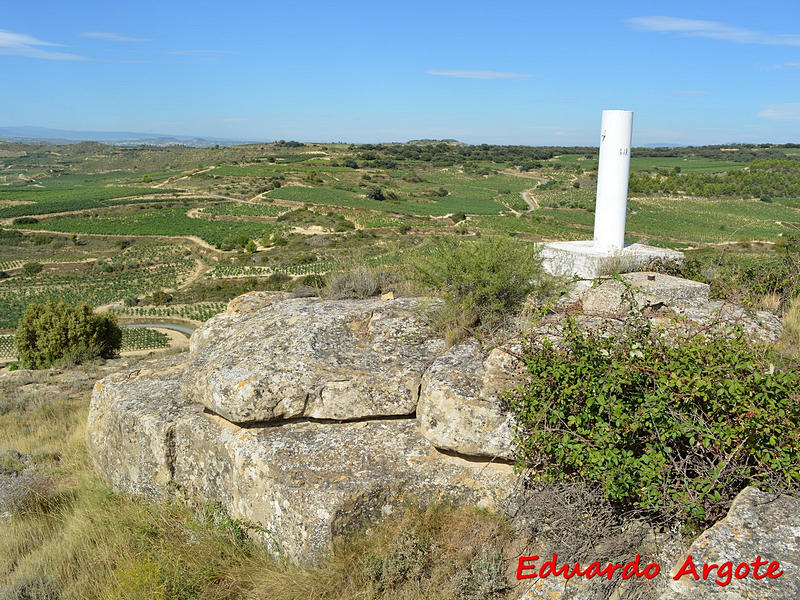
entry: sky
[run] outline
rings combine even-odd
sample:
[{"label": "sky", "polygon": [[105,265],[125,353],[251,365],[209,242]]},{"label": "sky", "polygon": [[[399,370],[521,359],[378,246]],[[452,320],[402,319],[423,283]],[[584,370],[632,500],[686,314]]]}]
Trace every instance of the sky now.
[{"label": "sky", "polygon": [[602,109],[634,110],[634,144],[706,144],[740,142],[800,142],[800,1],[615,1],[442,2],[438,1],[302,2],[104,1],[53,2],[0,0],[0,126],[39,126],[73,130],[124,131],[262,141],[280,139],[328,142],[386,142],[425,138],[456,139],[470,143],[597,145]]}]

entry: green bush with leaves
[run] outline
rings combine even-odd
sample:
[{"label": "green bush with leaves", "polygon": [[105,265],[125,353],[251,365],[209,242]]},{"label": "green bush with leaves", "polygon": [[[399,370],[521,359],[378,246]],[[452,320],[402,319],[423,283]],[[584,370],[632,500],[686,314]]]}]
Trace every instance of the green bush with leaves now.
[{"label": "green bush with leaves", "polygon": [[445,303],[433,312],[433,325],[443,330],[448,343],[454,343],[468,335],[485,336],[502,328],[518,311],[527,298],[533,294],[542,297],[550,295],[556,287],[556,280],[543,272],[538,251],[532,244],[517,241],[501,235],[488,235],[475,240],[464,240],[453,237],[441,238],[432,250],[411,261],[412,276],[417,282],[442,296]]},{"label": "green bush with leaves", "polygon": [[100,315],[94,313],[85,303],[73,307],[65,302],[49,302],[43,304],[33,303],[28,306],[19,324],[15,339],[15,344],[21,365],[25,368],[40,369],[49,367],[55,363],[62,362],[76,363],[98,357],[111,358],[117,355],[121,345],[122,333],[113,316],[108,314]]},{"label": "green bush with leaves", "polygon": [[578,477],[600,483],[606,496],[614,502],[656,511],[693,527],[720,518],[736,493],[751,483],[773,489],[787,489],[800,483],[800,376],[797,366],[781,368],[771,349],[749,345],[741,328],[713,329],[705,333],[684,334],[670,340],[652,331],[646,320],[631,317],[621,331],[604,330],[586,331],[570,318],[564,324],[562,344],[531,338],[523,351],[529,377],[524,385],[509,395],[510,407],[517,420],[520,461],[549,479]]}]

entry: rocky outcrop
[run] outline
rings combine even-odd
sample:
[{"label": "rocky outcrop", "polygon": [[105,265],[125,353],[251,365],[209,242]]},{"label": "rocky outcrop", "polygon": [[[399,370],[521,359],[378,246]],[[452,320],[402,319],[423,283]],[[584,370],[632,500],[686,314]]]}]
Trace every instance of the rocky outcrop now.
[{"label": "rocky outcrop", "polygon": [[[708,600],[722,598],[726,600],[744,600],[766,598],[773,600],[794,600],[800,597],[800,499],[784,495],[778,496],[762,492],[755,488],[746,488],[735,498],[726,517],[698,537],[687,551],[698,570],[701,579],[696,580],[689,574],[681,576],[678,580],[669,579],[669,588],[658,600]],[[730,561],[734,575],[729,579],[716,568],[706,580],[702,579],[702,565],[711,563],[721,566]],[[764,563],[755,575],[751,565],[748,575],[742,578],[735,577],[735,569],[742,563],[752,563],[759,557]],[[780,567],[773,574],[783,571],[779,577],[765,576],[772,561],[777,561]],[[684,555],[672,569],[671,574],[675,576],[686,562]],[[716,581],[726,583],[722,587]]]},{"label": "rocky outcrop", "polygon": [[[119,491],[154,498],[179,494],[192,500],[217,502],[235,518],[253,523],[254,535],[277,552],[304,562],[318,558],[333,538],[357,524],[391,512],[408,503],[441,500],[513,511],[512,493],[518,480],[507,463],[514,459],[513,420],[503,407],[502,391],[521,382],[525,370],[513,343],[496,349],[470,340],[447,349],[444,340],[425,329],[422,313],[435,299],[414,298],[329,301],[272,292],[255,292],[232,300],[226,312],[211,319],[191,337],[189,353],[143,363],[98,382],[93,393],[86,435],[90,455],[99,473]],[[625,281],[633,288],[635,301],[653,319],[700,319],[710,303],[704,285],[648,274],[631,274]],[[618,315],[627,293],[626,286],[610,279],[595,286],[580,283],[539,326],[535,334],[558,340],[565,312],[575,312],[584,324],[619,323]],[[758,335],[770,330],[743,312]]]},{"label": "rocky outcrop", "polygon": [[175,492],[193,500],[218,502],[232,517],[254,523],[254,536],[277,553],[302,562],[317,559],[334,537],[361,523],[390,513],[409,502],[423,503],[435,499],[499,510],[514,488],[516,478],[510,466],[472,462],[442,454],[420,435],[414,419],[386,419],[341,423],[318,423],[300,419],[280,425],[239,426],[209,412],[182,393],[181,381],[192,364],[171,357],[146,363],[135,370],[108,377],[95,386],[87,430],[88,449],[97,469],[117,490],[153,498],[165,497]]},{"label": "rocky outcrop", "polygon": [[477,340],[469,340],[450,349],[435,360],[423,377],[417,417],[422,435],[437,447],[466,455],[481,456],[504,459],[514,459],[512,416],[503,408],[500,396],[503,390],[519,383],[523,374],[524,364],[518,357],[519,349],[496,348],[490,351],[483,349]]},{"label": "rocky outcrop", "polygon": [[[726,517],[700,535],[688,550],[678,556],[671,552],[661,553],[652,558],[661,571],[653,580],[634,577],[623,581],[618,570],[611,581],[603,577],[591,579],[579,577],[569,579],[559,576],[531,580],[521,600],[594,600],[648,598],[663,600],[794,600],[800,597],[800,499],[784,495],[778,496],[765,493],[755,488],[746,488],[735,498]],[[674,579],[686,563],[689,555],[700,579],[695,579],[690,573]],[[780,564],[771,573],[783,572],[779,577],[765,576],[773,560]],[[740,570],[741,579],[735,576],[736,567],[743,563],[749,563],[747,576]],[[717,567],[711,568],[707,578],[703,579],[703,565],[716,565],[723,568],[722,575]],[[752,565],[758,558],[762,563],[755,578]],[[725,563],[730,563],[730,577],[726,576]],[[642,568],[649,561],[641,561]]]},{"label": "rocky outcrop", "polygon": [[416,409],[422,375],[445,346],[443,339],[426,335],[419,308],[426,300],[415,299],[322,301],[310,298],[296,298],[251,305],[254,310],[243,311],[243,300],[229,313],[214,319],[196,335],[186,386],[187,394],[214,412],[233,422],[256,422],[305,416],[321,419],[341,419],[413,414]]},{"label": "rocky outcrop", "polygon": [[583,313],[593,315],[616,315],[625,314],[630,308],[630,302],[626,302],[626,294],[630,294],[630,298],[639,310],[654,307],[674,307],[703,304],[709,302],[709,285],[658,273],[636,272],[621,275],[619,279],[609,279],[600,283],[595,287],[591,287],[582,294],[581,298]]},{"label": "rocky outcrop", "polygon": [[668,329],[692,327],[707,327],[710,323],[741,326],[750,338],[773,344],[780,338],[782,328],[780,319],[773,313],[748,309],[725,301],[709,299],[709,285],[654,272],[638,272],[624,274],[614,279],[599,280],[593,283],[582,281],[576,282],[568,294],[559,301],[559,308],[575,312],[590,326],[603,324],[606,319],[617,319],[625,316],[630,310],[632,305],[650,318],[653,323]]}]

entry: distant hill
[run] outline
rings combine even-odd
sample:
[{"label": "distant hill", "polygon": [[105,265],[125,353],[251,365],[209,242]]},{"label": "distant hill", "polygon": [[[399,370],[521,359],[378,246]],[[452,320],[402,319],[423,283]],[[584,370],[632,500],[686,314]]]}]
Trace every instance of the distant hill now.
[{"label": "distant hill", "polygon": [[149,145],[165,146],[170,145],[183,145],[197,147],[207,147],[217,145],[233,145],[249,143],[241,140],[233,140],[209,137],[176,136],[161,134],[130,132],[96,131],[76,131],[55,129],[33,126],[19,126],[15,127],[0,127],[0,140],[15,142],[37,143],[59,145],[87,141],[93,141],[122,146]]}]

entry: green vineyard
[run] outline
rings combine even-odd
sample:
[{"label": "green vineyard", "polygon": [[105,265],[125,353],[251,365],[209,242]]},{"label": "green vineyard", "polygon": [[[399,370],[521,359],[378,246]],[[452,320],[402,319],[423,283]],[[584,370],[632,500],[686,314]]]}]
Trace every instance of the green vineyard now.
[{"label": "green vineyard", "polygon": [[122,328],[122,351],[132,351],[161,349],[169,346],[169,337],[164,333],[148,328]]},{"label": "green vineyard", "polygon": [[0,361],[7,360],[12,360],[16,358],[16,351],[14,341],[14,335],[0,335]]}]

